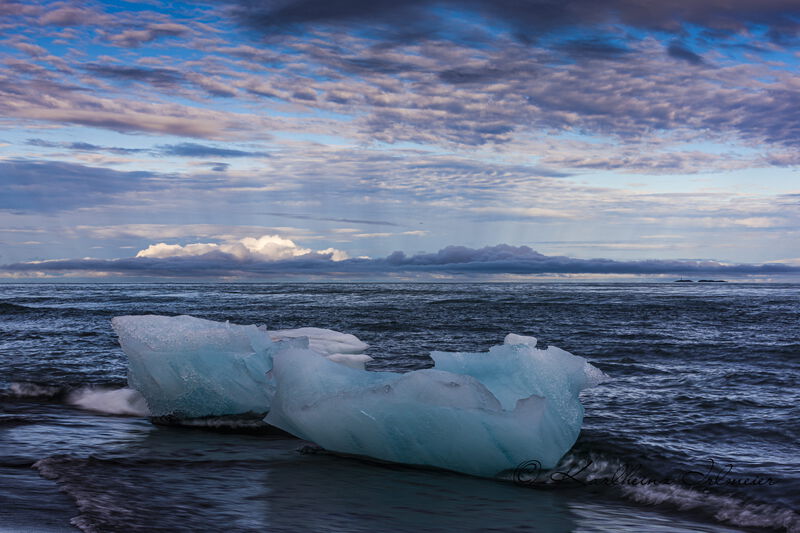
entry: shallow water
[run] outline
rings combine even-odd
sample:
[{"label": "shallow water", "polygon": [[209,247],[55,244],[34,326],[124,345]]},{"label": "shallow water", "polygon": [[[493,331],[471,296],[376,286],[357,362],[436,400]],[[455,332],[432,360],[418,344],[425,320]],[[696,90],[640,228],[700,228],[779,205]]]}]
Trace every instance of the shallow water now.
[{"label": "shallow water", "polygon": [[[800,530],[800,453],[800,387],[800,285],[668,284],[420,284],[0,285],[0,477],[0,521],[8,530],[67,531],[72,523],[87,531],[228,529],[234,531],[514,530],[531,531],[659,531]],[[371,368],[401,371],[431,366],[430,350],[485,351],[509,332],[532,335],[588,359],[614,379],[581,395],[587,411],[581,438],[559,468],[529,487],[444,472],[378,464],[321,453],[302,453],[304,443],[284,436],[157,426],[142,417],[118,415],[126,403],[95,395],[91,387],[124,388],[126,362],[109,324],[112,316],[144,313],[183,314],[279,329],[313,326],[350,332],[370,344]]]}]

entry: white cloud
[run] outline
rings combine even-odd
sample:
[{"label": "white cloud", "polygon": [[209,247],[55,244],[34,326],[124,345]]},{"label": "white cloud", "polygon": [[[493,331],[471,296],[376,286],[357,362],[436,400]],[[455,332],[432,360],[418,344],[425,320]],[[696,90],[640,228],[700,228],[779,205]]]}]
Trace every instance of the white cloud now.
[{"label": "white cloud", "polygon": [[424,236],[430,233],[426,230],[415,230],[411,231],[406,231],[397,233],[389,232],[363,233],[357,233],[352,236],[359,238],[364,238],[385,237],[406,235],[415,236]]},{"label": "white cloud", "polygon": [[770,261],[765,262],[768,263],[774,263],[785,264],[793,266],[797,266],[800,267],[800,258],[791,258],[789,259],[782,259]]},{"label": "white cloud", "polygon": [[331,254],[331,261],[341,261],[349,258],[348,254],[344,251],[333,248],[326,248],[328,249],[321,250],[316,253],[321,254]]},{"label": "white cloud", "polygon": [[[734,228],[739,227],[751,229],[764,229],[780,227],[789,224],[787,220],[781,217],[755,217],[713,216],[701,217],[671,216],[667,216],[662,218],[642,217],[639,221],[647,223],[663,224],[665,225],[670,223],[687,224],[697,227],[708,228]],[[706,208],[711,211],[711,205]]]},{"label": "white cloud", "polygon": [[288,234],[293,237],[311,238],[307,230],[290,227],[243,225],[191,224],[121,224],[123,225],[101,226],[78,225],[74,230],[98,239],[124,239],[128,238],[163,239],[200,238],[216,240],[233,241],[255,234]]},{"label": "white cloud", "polygon": [[561,209],[539,208],[533,207],[529,208],[519,207],[513,207],[494,206],[490,207],[478,207],[470,208],[469,211],[480,213],[493,213],[514,216],[536,218],[575,218],[574,214]]},{"label": "white cloud", "polygon": [[365,238],[384,237],[388,237],[394,235],[393,233],[387,232],[378,232],[376,233],[362,233],[356,234],[353,236],[360,238]]},{"label": "white cloud", "polygon": [[642,239],[684,239],[685,237],[681,235],[677,234],[655,234],[651,235],[643,235],[639,237]]},{"label": "white cloud", "polygon": [[772,217],[750,217],[734,221],[735,224],[751,228],[767,228],[780,226],[786,223],[783,219]]},{"label": "white cloud", "polygon": [[316,251],[298,246],[291,240],[275,235],[264,235],[258,238],[246,237],[234,242],[220,244],[214,243],[193,243],[185,245],[160,243],[154,244],[136,254],[137,258],[159,258],[201,256],[213,253],[222,253],[230,255],[239,260],[278,261],[311,254],[330,255],[333,261],[342,261],[349,257],[346,252],[332,248]]}]

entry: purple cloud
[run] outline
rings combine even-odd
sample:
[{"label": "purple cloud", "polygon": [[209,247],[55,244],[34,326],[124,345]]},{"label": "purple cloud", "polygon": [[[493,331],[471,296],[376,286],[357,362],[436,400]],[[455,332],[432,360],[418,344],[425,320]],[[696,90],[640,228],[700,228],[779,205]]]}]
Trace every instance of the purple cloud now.
[{"label": "purple cloud", "polygon": [[690,0],[645,3],[635,0],[614,0],[603,2],[591,0],[567,0],[556,2],[545,0],[412,0],[401,2],[382,0],[268,0],[264,1],[240,0],[231,11],[242,24],[271,33],[290,31],[310,25],[369,25],[380,24],[391,30],[388,36],[418,39],[454,35],[453,30],[434,8],[441,7],[468,11],[506,25],[521,40],[531,43],[552,32],[570,28],[590,28],[605,27],[617,23],[645,30],[679,34],[687,24],[708,28],[718,36],[727,36],[757,26],[766,27],[773,40],[792,38],[800,26],[800,7],[792,0],[774,0],[767,2],[756,0],[708,0],[700,3]]},{"label": "purple cloud", "polygon": [[143,29],[130,29],[117,33],[111,33],[107,35],[108,40],[117,45],[129,48],[135,48],[163,37],[176,37],[186,35],[191,33],[191,29],[185,25],[173,23],[155,23],[149,25]]},{"label": "purple cloud", "polygon": [[800,267],[781,263],[759,264],[725,264],[714,261],[663,260],[621,261],[606,259],[579,259],[562,256],[545,256],[526,246],[501,245],[476,249],[460,246],[450,246],[433,253],[408,256],[402,252],[395,252],[385,258],[373,259],[349,259],[334,261],[331,253],[312,253],[285,260],[265,261],[237,257],[217,250],[199,255],[154,258],[140,257],[108,260],[90,259],[61,260],[1,265],[0,270],[15,273],[84,273],[102,272],[125,276],[180,278],[233,276],[253,278],[275,276],[317,276],[340,277],[365,276],[390,276],[396,274],[443,274],[473,276],[505,274],[526,275],[549,274],[596,274],[701,276],[734,277],[753,275],[800,275]]},{"label": "purple cloud", "polygon": [[163,88],[169,88],[177,86],[184,82],[185,78],[181,72],[175,69],[161,68],[147,68],[131,66],[111,65],[107,65],[90,63],[83,66],[84,70],[95,75],[124,82],[145,82]]},{"label": "purple cloud", "polygon": [[677,59],[684,60],[695,65],[701,65],[705,63],[704,59],[699,55],[693,52],[678,42],[672,42],[667,49],[668,55]]},{"label": "purple cloud", "polygon": [[163,155],[185,157],[215,157],[228,158],[251,157],[270,157],[269,152],[257,151],[248,151],[197,144],[198,143],[182,143],[173,145],[159,145],[157,153]]},{"label": "purple cloud", "polygon": [[154,173],[143,171],[122,171],[57,161],[19,159],[0,161],[0,174],[3,178],[0,182],[0,210],[8,210],[14,212],[51,212],[95,205],[108,201],[111,196],[125,192],[145,188],[150,189],[164,186],[150,180],[158,176]]}]

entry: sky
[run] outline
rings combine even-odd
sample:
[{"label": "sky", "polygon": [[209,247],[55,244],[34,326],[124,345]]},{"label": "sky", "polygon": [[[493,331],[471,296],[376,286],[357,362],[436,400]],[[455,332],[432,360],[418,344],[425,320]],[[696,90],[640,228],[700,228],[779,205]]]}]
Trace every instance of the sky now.
[{"label": "sky", "polygon": [[798,280],[800,272],[800,4],[795,0],[557,0],[291,0],[182,2],[0,1],[0,281],[198,279],[238,280],[331,279],[449,280],[543,280],[712,278],[760,281]]}]

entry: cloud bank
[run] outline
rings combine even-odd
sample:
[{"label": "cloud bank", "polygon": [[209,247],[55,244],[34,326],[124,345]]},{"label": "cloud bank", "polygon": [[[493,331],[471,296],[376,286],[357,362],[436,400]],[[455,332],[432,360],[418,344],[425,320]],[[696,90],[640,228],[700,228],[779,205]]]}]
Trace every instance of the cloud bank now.
[{"label": "cloud bank", "polygon": [[397,251],[384,258],[347,258],[345,253],[334,249],[315,251],[299,247],[290,240],[275,236],[264,236],[257,239],[247,238],[230,244],[199,243],[182,245],[155,244],[139,252],[135,257],[118,259],[70,259],[0,265],[0,271],[19,277],[27,273],[33,276],[68,274],[73,275],[109,275],[164,278],[258,278],[304,276],[343,277],[386,277],[407,274],[451,275],[469,277],[506,274],[522,275],[577,274],[651,276],[661,275],[735,277],[752,275],[767,276],[800,274],[800,266],[780,263],[756,264],[728,264],[716,261],[664,260],[623,261],[607,259],[580,259],[561,256],[547,256],[528,247],[502,244],[480,248],[448,246],[436,252],[410,255]]}]

